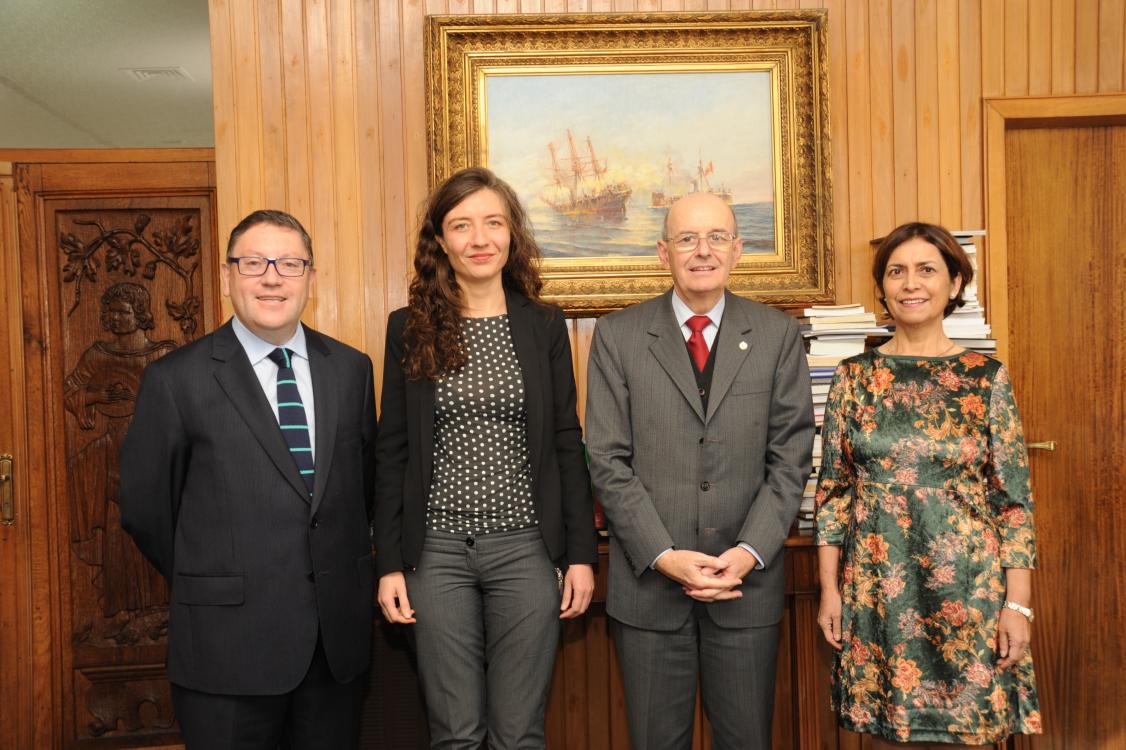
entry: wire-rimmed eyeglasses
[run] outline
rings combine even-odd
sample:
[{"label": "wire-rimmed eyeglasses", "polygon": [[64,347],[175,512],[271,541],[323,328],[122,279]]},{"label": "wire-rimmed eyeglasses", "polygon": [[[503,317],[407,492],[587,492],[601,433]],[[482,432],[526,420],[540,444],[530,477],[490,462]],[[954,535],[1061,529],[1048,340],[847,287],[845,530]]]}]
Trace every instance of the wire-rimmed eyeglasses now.
[{"label": "wire-rimmed eyeglasses", "polygon": [[694,251],[698,246],[701,239],[705,240],[710,249],[720,251],[730,249],[737,235],[727,231],[712,231],[704,234],[700,234],[692,232],[685,232],[675,235],[669,242],[677,252],[685,253]]}]

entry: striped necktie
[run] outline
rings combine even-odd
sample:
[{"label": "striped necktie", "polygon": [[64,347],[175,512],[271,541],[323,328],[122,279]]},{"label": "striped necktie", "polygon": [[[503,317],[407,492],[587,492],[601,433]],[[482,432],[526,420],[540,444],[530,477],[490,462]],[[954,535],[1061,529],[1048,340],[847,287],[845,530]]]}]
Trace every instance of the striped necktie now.
[{"label": "striped necktie", "polygon": [[278,366],[276,386],[277,390],[278,416],[279,424],[291,454],[311,496],[314,485],[314,466],[308,421],[292,365],[293,352],[289,349],[277,348],[267,356]]}]

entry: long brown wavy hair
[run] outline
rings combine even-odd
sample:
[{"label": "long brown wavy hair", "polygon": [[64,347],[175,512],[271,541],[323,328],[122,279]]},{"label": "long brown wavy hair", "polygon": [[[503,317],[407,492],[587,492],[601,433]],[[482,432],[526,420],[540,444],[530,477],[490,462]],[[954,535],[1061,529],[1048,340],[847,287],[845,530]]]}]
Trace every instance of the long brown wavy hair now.
[{"label": "long brown wavy hair", "polygon": [[502,271],[502,282],[506,288],[520,293],[538,304],[543,284],[539,272],[540,250],[535,241],[527,215],[511,187],[485,167],[469,167],[449,176],[430,196],[420,226],[414,260],[415,274],[409,289],[409,310],[403,336],[405,373],[410,380],[435,379],[458,370],[466,364],[467,356],[461,337],[461,291],[449,259],[438,241],[445,216],[471,194],[484,189],[492,190],[505,204],[511,237],[508,259]]}]

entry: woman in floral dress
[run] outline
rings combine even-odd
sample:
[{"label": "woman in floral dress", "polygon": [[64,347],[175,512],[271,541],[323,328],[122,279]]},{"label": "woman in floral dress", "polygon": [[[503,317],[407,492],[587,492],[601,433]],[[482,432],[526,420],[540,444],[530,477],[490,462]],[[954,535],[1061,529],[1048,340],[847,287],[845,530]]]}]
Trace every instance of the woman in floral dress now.
[{"label": "woman in floral dress", "polygon": [[842,361],[829,394],[823,430],[823,458],[816,496],[821,596],[818,620],[826,639],[837,650],[833,675],[833,705],[843,728],[875,735],[873,748],[987,745],[1015,733],[1039,733],[1041,721],[1030,653],[1030,580],[1035,558],[1028,462],[1008,373],[997,359],[959,348],[944,334],[942,320],[963,302],[962,291],[974,275],[968,257],[944,228],[914,222],[893,230],[878,248],[872,270],[884,304],[896,323],[895,335],[881,347]]}]

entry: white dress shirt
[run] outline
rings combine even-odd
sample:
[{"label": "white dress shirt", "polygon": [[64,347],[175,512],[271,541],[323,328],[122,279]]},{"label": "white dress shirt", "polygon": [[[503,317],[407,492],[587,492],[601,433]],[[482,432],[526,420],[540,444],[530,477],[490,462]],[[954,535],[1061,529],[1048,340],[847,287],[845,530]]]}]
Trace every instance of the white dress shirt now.
[{"label": "white dress shirt", "polygon": [[[252,366],[264,393],[273,411],[276,420],[279,419],[276,382],[279,367],[269,358],[269,354],[278,346],[262,339],[247,328],[236,315],[232,317],[232,327]],[[291,364],[305,411],[309,429],[310,442],[315,463],[315,416],[312,381],[305,335],[303,325],[299,324],[292,338],[280,347],[290,349],[294,355],[291,359]]]}]

